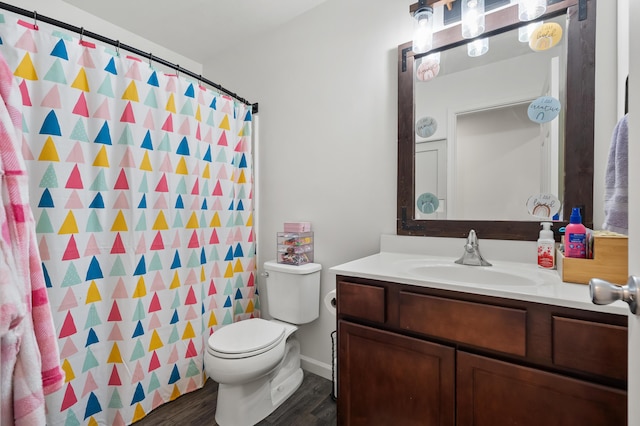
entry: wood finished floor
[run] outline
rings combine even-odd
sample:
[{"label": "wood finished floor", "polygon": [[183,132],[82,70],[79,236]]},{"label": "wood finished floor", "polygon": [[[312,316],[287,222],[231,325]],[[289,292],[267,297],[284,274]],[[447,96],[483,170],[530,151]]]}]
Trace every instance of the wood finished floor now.
[{"label": "wood finished floor", "polygon": [[[274,412],[257,425],[262,426],[325,426],[336,425],[336,404],[331,397],[332,385],[331,381],[314,374],[305,371],[303,382],[298,390]],[[153,410],[150,414],[134,424],[136,426],[158,426],[217,425],[214,419],[216,407],[218,385],[212,380],[207,380],[205,386],[201,389],[182,396]]]}]

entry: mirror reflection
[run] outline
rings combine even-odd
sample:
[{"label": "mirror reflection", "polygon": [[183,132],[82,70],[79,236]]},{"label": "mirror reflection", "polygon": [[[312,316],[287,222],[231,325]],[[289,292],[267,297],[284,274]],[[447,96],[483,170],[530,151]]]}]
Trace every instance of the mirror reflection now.
[{"label": "mirror reflection", "polygon": [[[552,122],[564,122],[563,139],[558,162],[563,165],[562,177],[558,184],[564,206],[555,229],[565,225],[572,207],[582,208],[584,226],[593,227],[593,180],[595,80],[595,29],[596,25],[595,0],[585,0],[580,8],[577,0],[548,0],[547,12],[539,18],[545,21],[555,17],[566,16],[566,27],[561,42],[566,44],[566,87],[560,117]],[[416,198],[415,184],[416,170],[415,160],[416,150],[416,116],[414,94],[416,61],[427,54],[415,55],[411,53],[411,41],[398,46],[398,169],[397,192],[397,234],[436,237],[465,237],[471,228],[484,238],[518,240],[536,240],[540,226],[538,220],[498,220],[494,217],[488,220],[472,219],[435,219],[427,220],[416,218],[416,204],[419,200],[425,211],[440,209],[437,196]],[[526,25],[518,20],[518,8],[514,4],[486,15],[486,36],[492,36]],[[460,25],[452,25],[434,33],[432,53],[449,49],[468,43],[460,34]],[[425,122],[425,129],[438,129],[437,122]],[[516,178],[505,175],[500,184]],[[505,90],[500,90],[504,97],[511,95]],[[452,138],[447,134],[447,142]],[[432,82],[438,82],[438,76]],[[446,128],[452,127],[447,123]]]},{"label": "mirror reflection", "polygon": [[[533,51],[523,30],[516,29],[488,38],[488,52],[478,57],[469,57],[467,44],[417,59],[414,72],[415,126],[415,188],[414,218],[422,219],[540,221],[539,217],[532,216],[527,209],[527,200],[540,194],[550,194],[561,200],[563,192],[564,115],[567,47],[564,39],[549,49]],[[550,121],[539,123],[529,117],[529,108],[531,103],[544,95],[560,100],[561,108],[559,115]],[[566,19],[564,14],[544,23],[556,22],[564,30]]]}]

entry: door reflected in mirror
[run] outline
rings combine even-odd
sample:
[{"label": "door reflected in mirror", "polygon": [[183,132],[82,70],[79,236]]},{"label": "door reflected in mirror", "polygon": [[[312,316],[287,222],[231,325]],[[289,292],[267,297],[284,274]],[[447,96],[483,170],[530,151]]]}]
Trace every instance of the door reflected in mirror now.
[{"label": "door reflected in mirror", "polygon": [[[438,76],[425,81],[417,70],[423,62],[433,68],[433,58],[426,57],[415,60],[414,89],[416,130],[415,145],[414,218],[419,219],[537,221],[527,210],[527,199],[537,194],[551,194],[561,200],[563,195],[564,111],[552,120],[541,124],[529,118],[528,109],[531,102],[542,96],[550,96],[565,104],[566,46],[563,40],[548,50],[533,51],[515,29],[489,38],[489,51],[481,57],[468,57],[466,44],[440,52]],[[565,15],[552,20],[565,28]]]}]

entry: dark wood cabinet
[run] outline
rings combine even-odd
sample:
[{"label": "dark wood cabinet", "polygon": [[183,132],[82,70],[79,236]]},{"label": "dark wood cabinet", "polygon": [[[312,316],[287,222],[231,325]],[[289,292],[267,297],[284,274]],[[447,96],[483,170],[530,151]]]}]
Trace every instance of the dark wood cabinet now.
[{"label": "dark wood cabinet", "polygon": [[523,301],[435,289],[353,277],[337,276],[338,326],[338,425],[345,425],[525,425],[626,425],[627,317]]},{"label": "dark wood cabinet", "polygon": [[339,409],[348,420],[348,425],[424,425],[443,426],[454,425],[455,352],[453,348],[418,339],[343,321],[339,321],[339,355],[340,359],[339,380],[350,391],[343,394],[338,398]]},{"label": "dark wood cabinet", "polygon": [[509,426],[572,425],[609,426],[626,424],[626,392],[621,390],[567,377],[533,368],[526,367],[481,356],[458,351],[457,356],[457,425],[490,426],[500,425]]}]

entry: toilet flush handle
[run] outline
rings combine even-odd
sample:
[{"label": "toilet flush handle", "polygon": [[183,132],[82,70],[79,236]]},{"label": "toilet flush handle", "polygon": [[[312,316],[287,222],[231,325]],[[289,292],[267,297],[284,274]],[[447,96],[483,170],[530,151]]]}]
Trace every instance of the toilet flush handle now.
[{"label": "toilet flush handle", "polygon": [[269,273],[267,272],[262,272],[260,275],[266,278],[270,277],[269,276]]}]

